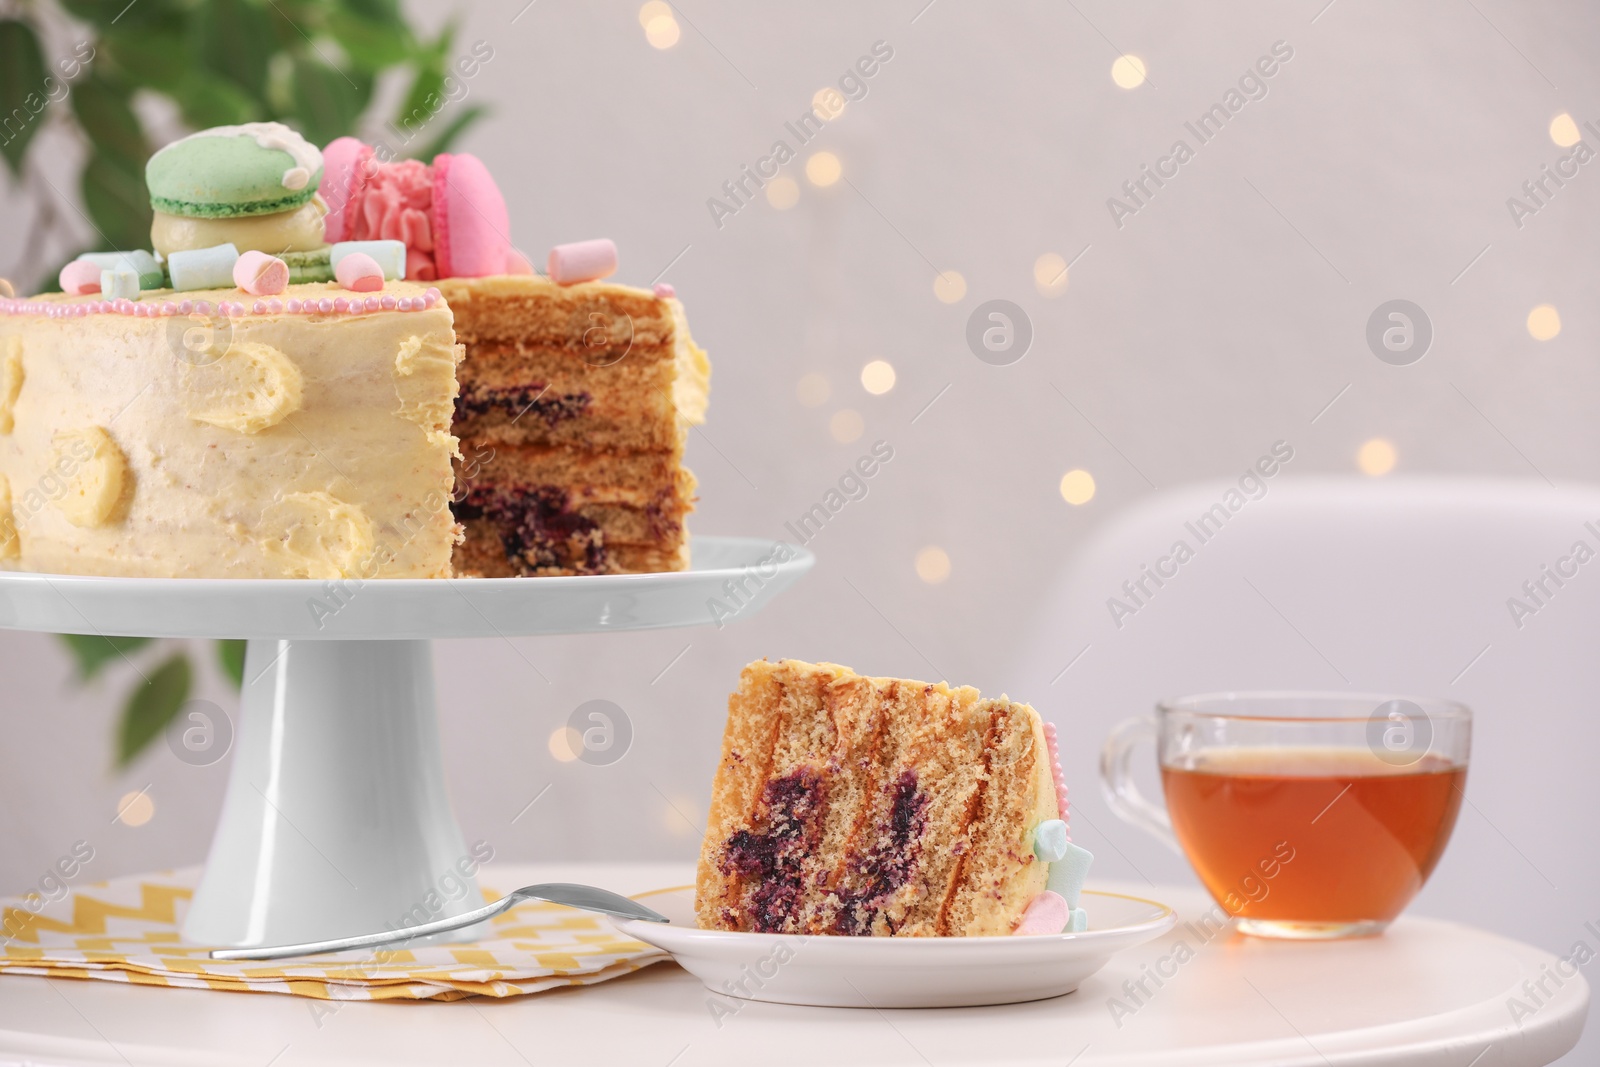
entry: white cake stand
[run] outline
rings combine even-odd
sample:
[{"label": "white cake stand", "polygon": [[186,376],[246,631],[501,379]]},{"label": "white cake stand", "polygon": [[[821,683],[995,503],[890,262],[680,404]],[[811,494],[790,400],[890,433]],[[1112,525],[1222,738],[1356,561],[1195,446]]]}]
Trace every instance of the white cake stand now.
[{"label": "white cake stand", "polygon": [[800,577],[815,561],[808,551],[757,538],[695,538],[692,569],[674,573],[544,578],[345,581],[110,578],[0,572],[0,628],[98,635],[248,639],[239,727],[225,800],[205,871],[183,925],[185,937],[202,945],[247,946],[300,942],[392,928],[421,907],[432,917],[454,916],[482,904],[474,880],[460,871],[475,866],[448,803],[439,749],[429,639],[574,634],[701,625],[744,619]]}]

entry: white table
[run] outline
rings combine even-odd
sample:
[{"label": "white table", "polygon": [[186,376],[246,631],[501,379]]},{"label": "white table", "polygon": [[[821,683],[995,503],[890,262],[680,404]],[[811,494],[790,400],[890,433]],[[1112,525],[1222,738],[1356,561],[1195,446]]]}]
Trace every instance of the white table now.
[{"label": "white table", "polygon": [[[1506,1001],[1556,959],[1537,949],[1461,925],[1404,917],[1382,938],[1338,944],[1267,942],[1224,933],[1206,943],[1184,924],[1211,904],[1193,889],[1095,885],[1167,901],[1185,918],[1167,938],[1122,955],[1074,994],[1048,1001],[990,1008],[908,1011],[801,1008],[745,1002],[719,1026],[699,981],[668,962],[613,982],[499,1001],[344,1003],[327,1015],[328,1004],[293,997],[135,987],[106,982],[0,977],[0,1064],[286,1067],[441,1064],[503,1067],[552,1064],[639,1065],[895,1065],[1020,1064],[1083,1067],[1168,1067],[1172,1065],[1334,1067],[1532,1067],[1553,1061],[1576,1043],[1585,1018],[1589,991],[1581,976],[1570,978],[1517,1026]],[[487,867],[481,881],[501,889],[542,881],[586,881],[630,893],[689,882],[689,865],[553,864]],[[1122,988],[1151,971],[1170,973],[1137,1004]],[[1176,963],[1179,941],[1195,950],[1192,959]],[[1132,1010],[1113,1019],[1113,997]]]}]

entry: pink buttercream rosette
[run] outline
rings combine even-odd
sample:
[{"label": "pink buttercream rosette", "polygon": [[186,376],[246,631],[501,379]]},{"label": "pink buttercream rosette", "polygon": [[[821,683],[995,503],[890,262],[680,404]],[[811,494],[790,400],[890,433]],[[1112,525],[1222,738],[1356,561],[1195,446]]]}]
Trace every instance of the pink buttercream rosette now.
[{"label": "pink buttercream rosette", "polygon": [[440,154],[430,165],[417,160],[378,161],[372,148],[353,138],[339,138],[324,150],[324,176],[319,190],[330,209],[324,227],[328,242],[379,240],[398,240],[406,246],[406,278],[413,280],[433,280],[446,277],[478,277],[517,271],[525,264],[510,248],[508,215],[503,196],[484,165],[474,156]]}]

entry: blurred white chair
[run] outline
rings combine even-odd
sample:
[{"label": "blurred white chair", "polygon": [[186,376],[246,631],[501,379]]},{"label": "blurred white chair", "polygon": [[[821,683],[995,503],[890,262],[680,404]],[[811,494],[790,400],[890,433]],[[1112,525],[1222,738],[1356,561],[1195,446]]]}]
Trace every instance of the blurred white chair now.
[{"label": "blurred white chair", "polygon": [[[1190,882],[1188,868],[1156,841],[1111,815],[1098,785],[1097,754],[1110,728],[1127,717],[1148,714],[1159,698],[1230,689],[1323,689],[1435,695],[1463,701],[1475,712],[1473,752],[1464,805],[1451,845],[1413,909],[1487,928],[1566,956],[1580,940],[1600,954],[1600,862],[1592,822],[1600,812],[1600,715],[1600,488],[1498,480],[1288,478],[1201,484],[1155,494],[1105,523],[1059,574],[1008,681],[1060,728],[1076,840],[1097,853],[1095,876]],[[1159,799],[1153,752],[1145,751],[1143,789]]]}]

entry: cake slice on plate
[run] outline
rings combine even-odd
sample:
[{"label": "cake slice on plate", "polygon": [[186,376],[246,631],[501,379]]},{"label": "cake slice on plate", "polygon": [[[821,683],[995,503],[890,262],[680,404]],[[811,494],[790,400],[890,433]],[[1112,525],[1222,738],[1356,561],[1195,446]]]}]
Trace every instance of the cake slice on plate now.
[{"label": "cake slice on plate", "polygon": [[972,688],[861,676],[839,665],[762,661],[747,665],[729,702],[729,714],[697,876],[696,911],[702,928],[764,933],[902,936],[999,935],[1085,929],[1084,915],[1075,905],[1090,855],[1067,841],[1065,790],[1054,751],[1053,732],[1030,706],[1005,699],[984,699]]}]

